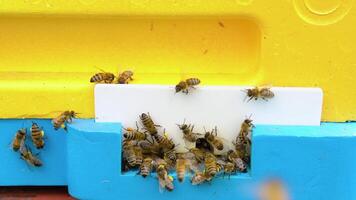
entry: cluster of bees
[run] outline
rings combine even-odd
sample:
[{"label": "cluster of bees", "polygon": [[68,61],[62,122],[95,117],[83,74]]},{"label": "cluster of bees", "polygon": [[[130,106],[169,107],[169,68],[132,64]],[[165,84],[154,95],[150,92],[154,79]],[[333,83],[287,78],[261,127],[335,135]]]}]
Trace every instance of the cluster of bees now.
[{"label": "cluster of bees", "polygon": [[[20,153],[20,158],[25,161],[31,166],[37,167],[41,167],[44,163],[38,158],[38,154],[33,154],[31,149],[26,142],[27,138],[27,128],[20,128],[16,133],[11,143],[12,150]],[[42,127],[39,126],[36,122],[32,122],[32,125],[30,129],[30,136],[32,141],[32,145],[39,150],[44,148],[45,144],[45,134]],[[55,130],[62,128],[67,131],[66,123],[72,123],[72,118],[76,117],[76,113],[73,111],[65,111],[56,118],[52,119],[52,123]]]},{"label": "cluster of bees", "polygon": [[[160,191],[166,190],[170,191],[174,190],[173,177],[168,173],[174,170],[176,171],[178,181],[183,182],[187,171],[192,173],[190,180],[193,185],[198,185],[207,182],[211,182],[214,177],[227,174],[229,176],[235,173],[245,173],[250,164],[251,146],[251,137],[253,125],[251,118],[246,118],[241,125],[240,130],[233,144],[234,148],[230,149],[224,144],[223,139],[218,137],[218,132],[216,127],[210,131],[204,131],[204,133],[194,133],[194,125],[190,124],[186,124],[184,119],[183,124],[177,124],[182,133],[182,136],[185,141],[195,144],[195,147],[187,149],[187,153],[179,153],[175,151],[176,145],[163,129],[163,133],[158,131],[161,126],[155,123],[148,113],[142,113],[139,117],[142,126],[141,129],[136,121],[136,129],[132,128],[124,128],[122,148],[122,171],[128,171],[131,169],[138,169],[138,173],[144,178],[155,172],[158,179]],[[126,84],[133,79],[133,71],[125,71],[119,74],[117,78],[111,73],[104,72],[98,73],[91,77],[90,82],[101,83],[111,83]],[[274,97],[274,93],[270,89],[270,87],[255,87],[245,90],[247,101],[260,99],[267,100]],[[190,90],[201,83],[200,79],[196,78],[189,78],[179,82],[175,87],[175,92],[188,94]],[[219,156],[213,152],[223,151],[227,152]]]},{"label": "cluster of bees", "polygon": [[[169,175],[169,172],[176,171],[178,181],[183,183],[185,176],[189,171],[192,175],[190,180],[193,185],[198,185],[207,182],[211,182],[213,178],[221,175],[223,176],[238,173],[245,173],[250,164],[251,146],[251,137],[253,125],[250,118],[245,119],[237,136],[234,142],[234,149],[229,149],[223,139],[217,136],[218,132],[217,127],[202,134],[194,132],[194,125],[185,123],[177,125],[181,131],[184,140],[195,143],[195,147],[189,149],[184,153],[180,153],[176,152],[175,147],[177,146],[164,130],[160,133],[160,125],[154,123],[149,114],[143,113],[139,116],[142,128],[136,123],[137,128],[124,128],[122,148],[122,169],[124,172],[132,169],[138,169],[138,174],[145,178],[155,171],[158,179],[160,191],[166,190],[170,191],[174,190],[173,177]],[[227,150],[225,154],[219,155],[215,154],[216,150],[220,151]]]}]

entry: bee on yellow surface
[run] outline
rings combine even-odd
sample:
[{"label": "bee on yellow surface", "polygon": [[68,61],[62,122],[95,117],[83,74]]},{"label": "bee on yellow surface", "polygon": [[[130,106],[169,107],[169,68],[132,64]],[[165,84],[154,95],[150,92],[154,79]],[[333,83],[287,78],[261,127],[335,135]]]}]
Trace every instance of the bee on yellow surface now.
[{"label": "bee on yellow surface", "polygon": [[218,150],[220,150],[220,151],[224,149],[224,145],[222,140],[217,137],[217,127],[216,127],[210,132],[205,131],[205,138],[212,146]]},{"label": "bee on yellow surface", "polygon": [[26,128],[21,128],[23,129],[19,129],[16,133],[14,138],[12,142],[12,148],[14,151],[18,151],[23,143],[24,143],[26,136]]},{"label": "bee on yellow surface", "polygon": [[125,71],[121,73],[119,73],[118,79],[118,83],[121,84],[128,84],[130,80],[131,81],[133,80],[132,75],[133,77],[133,72],[128,70],[126,71]]},{"label": "bee on yellow surface", "polygon": [[245,91],[247,95],[246,98],[250,98],[247,100],[249,101],[253,99],[258,100],[260,98],[267,101],[267,100],[272,98],[274,97],[274,93],[271,91],[269,86],[264,86],[266,87],[255,87],[251,89],[246,89]]},{"label": "bee on yellow surface", "polygon": [[187,141],[192,142],[196,142],[196,141],[201,134],[198,133],[194,133],[193,130],[194,129],[194,125],[188,124],[190,125],[186,124],[185,123],[185,119],[183,123],[184,124],[179,125],[178,123],[177,125],[179,128],[183,133],[183,139],[185,139]]},{"label": "bee on yellow surface", "polygon": [[165,165],[161,164],[157,166],[157,174],[159,182],[159,187],[160,191],[163,191],[164,188],[168,190],[169,191],[173,191],[174,187],[173,182],[173,177],[168,175],[168,173]]},{"label": "bee on yellow surface", "polygon": [[55,130],[59,130],[57,129],[62,128],[66,131],[67,131],[66,123],[70,123],[72,122],[72,118],[74,118],[79,114],[72,110],[67,110],[62,113],[57,117],[52,120],[52,124],[53,124]]},{"label": "bee on yellow surface", "polygon": [[41,161],[42,160],[39,160],[36,156],[32,154],[31,149],[30,149],[25,145],[21,145],[20,152],[21,156],[21,160],[22,159],[25,161],[29,164],[36,167],[39,167],[43,165]]},{"label": "bee on yellow surface", "polygon": [[157,127],[160,125],[156,125],[153,121],[150,115],[145,113],[143,113],[139,116],[142,123],[146,131],[150,133],[152,135],[156,135],[158,132],[156,128]]},{"label": "bee on yellow surface", "polygon": [[111,82],[112,84],[115,79],[115,75],[112,73],[105,72],[104,70],[98,68],[101,72],[102,73],[97,73],[90,78],[90,82],[93,83],[102,83],[102,82],[110,84]]},{"label": "bee on yellow surface", "polygon": [[180,81],[175,87],[176,94],[177,93],[181,91],[184,93],[188,94],[189,93],[189,89],[191,88],[195,89],[195,87],[193,86],[199,85],[201,81],[199,80],[201,79],[195,78],[189,78],[184,81]]},{"label": "bee on yellow surface", "polygon": [[153,164],[153,159],[150,157],[146,157],[143,161],[143,162],[140,167],[140,175],[145,178],[145,177],[149,176],[152,170]]},{"label": "bee on yellow surface", "polygon": [[30,130],[31,131],[31,135],[32,141],[34,145],[37,149],[41,149],[43,148],[45,143],[44,140],[44,131],[39,127],[37,123],[33,122],[32,121],[32,126]]}]

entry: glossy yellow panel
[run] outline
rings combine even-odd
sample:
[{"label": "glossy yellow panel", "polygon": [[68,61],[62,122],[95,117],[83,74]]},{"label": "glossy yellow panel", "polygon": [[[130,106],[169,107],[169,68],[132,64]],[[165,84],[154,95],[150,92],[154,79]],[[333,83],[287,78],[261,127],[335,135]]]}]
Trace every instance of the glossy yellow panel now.
[{"label": "glossy yellow panel", "polygon": [[324,90],[323,121],[335,121],[356,120],[356,90],[353,85],[356,68],[356,36],[354,38],[356,14],[352,0],[291,0],[287,1],[279,0],[264,1],[256,0],[214,0],[206,1],[184,0],[180,1],[170,0],[124,0],[120,1],[98,0],[0,0],[0,93],[1,118],[28,117],[52,117],[59,111],[65,109],[73,109],[81,113],[81,117],[93,117],[93,86],[89,82],[89,78],[99,68],[116,73],[120,70],[129,68],[135,71],[135,83],[174,84],[183,77],[198,76],[203,80],[203,84],[238,85],[272,84],[278,86],[295,86],[320,87]]}]

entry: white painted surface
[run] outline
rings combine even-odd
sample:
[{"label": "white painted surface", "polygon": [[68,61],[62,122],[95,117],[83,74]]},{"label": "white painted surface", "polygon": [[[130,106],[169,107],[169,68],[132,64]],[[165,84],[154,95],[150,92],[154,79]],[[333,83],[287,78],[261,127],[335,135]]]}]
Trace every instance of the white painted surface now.
[{"label": "white painted surface", "polygon": [[253,124],[259,124],[282,125],[320,125],[322,105],[322,90],[319,88],[293,88],[273,87],[271,90],[275,93],[275,97],[269,101],[259,100],[252,100],[248,102],[245,99],[246,94],[242,90],[251,87],[223,86],[201,86],[187,95],[182,93],[175,94],[174,86],[160,85],[137,85],[97,84],[95,88],[95,114],[97,122],[120,122],[127,127],[135,127],[135,122],[139,120],[139,115],[144,112],[149,112],[155,123],[160,125],[165,128],[170,137],[177,143],[182,144],[178,146],[179,150],[184,150],[185,143],[182,138],[182,134],[176,124],[182,123],[185,118],[187,123],[195,124],[195,130],[198,132],[203,132],[203,127],[210,131],[214,126],[218,126],[218,136],[225,138],[231,141],[235,139],[244,118],[252,114]]}]

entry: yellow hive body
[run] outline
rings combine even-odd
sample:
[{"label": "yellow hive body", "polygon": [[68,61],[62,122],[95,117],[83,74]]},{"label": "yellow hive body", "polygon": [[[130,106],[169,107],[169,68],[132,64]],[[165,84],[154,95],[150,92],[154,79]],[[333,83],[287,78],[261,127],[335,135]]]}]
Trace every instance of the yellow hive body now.
[{"label": "yellow hive body", "polygon": [[337,121],[356,120],[356,90],[354,84],[356,69],[356,40],[355,33],[356,9],[352,7],[353,0],[285,0],[213,0],[205,1],[183,0],[158,0],[154,1],[142,0],[129,1],[93,0],[0,0],[0,66],[1,118],[13,118],[24,117],[47,118],[57,116],[60,111],[69,109],[81,113],[80,117],[87,118],[94,116],[93,84],[89,84],[90,77],[101,69],[115,73],[129,68],[135,72],[133,83],[175,84],[184,77],[199,77],[204,85],[260,85],[320,87],[324,90],[323,121]]}]

